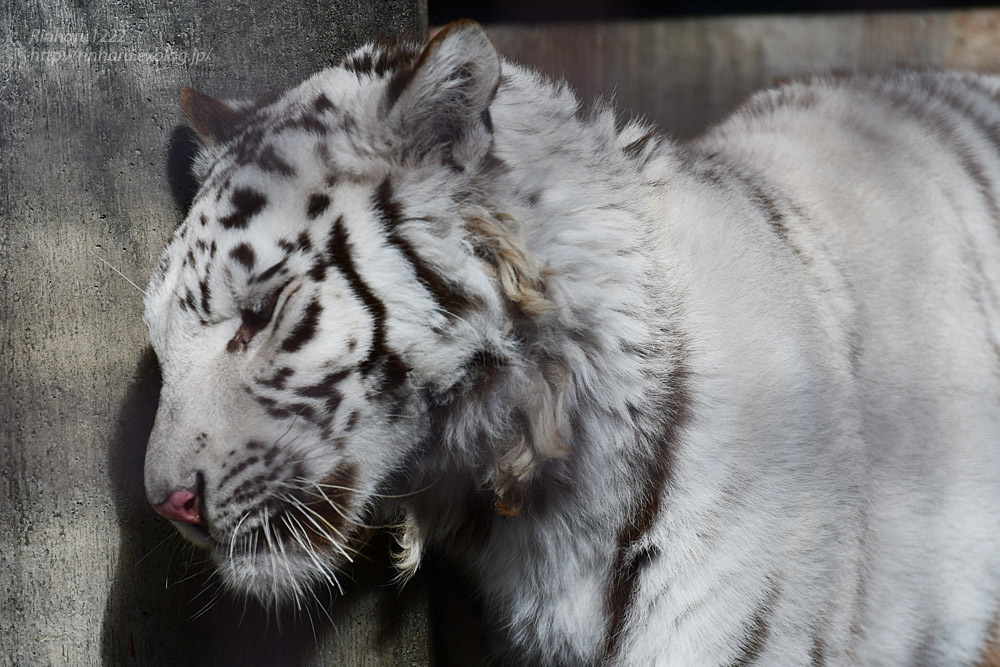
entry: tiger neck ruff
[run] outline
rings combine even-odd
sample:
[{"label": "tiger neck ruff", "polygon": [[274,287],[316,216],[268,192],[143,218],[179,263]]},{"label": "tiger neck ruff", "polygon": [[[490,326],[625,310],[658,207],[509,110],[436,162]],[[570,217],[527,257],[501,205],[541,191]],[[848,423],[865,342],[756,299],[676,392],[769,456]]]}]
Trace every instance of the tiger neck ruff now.
[{"label": "tiger neck ruff", "polygon": [[897,73],[885,78],[824,78],[760,93],[729,120],[688,145],[675,144],[640,122],[621,124],[611,109],[583,106],[568,88],[501,60],[479,26],[460,21],[425,46],[368,46],[281,96],[258,102],[224,102],[185,88],[182,107],[205,144],[196,166],[202,187],[148,286],[145,316],[164,379],[144,472],[149,501],[211,555],[227,586],[270,605],[310,597],[315,586],[337,587],[337,568],[350,558],[360,526],[378,517],[403,516],[399,567],[412,573],[426,547],[440,550],[465,569],[487,606],[497,659],[511,664],[730,665],[971,664],[982,657],[1000,601],[1000,245],[997,234],[999,83],[990,76]]}]

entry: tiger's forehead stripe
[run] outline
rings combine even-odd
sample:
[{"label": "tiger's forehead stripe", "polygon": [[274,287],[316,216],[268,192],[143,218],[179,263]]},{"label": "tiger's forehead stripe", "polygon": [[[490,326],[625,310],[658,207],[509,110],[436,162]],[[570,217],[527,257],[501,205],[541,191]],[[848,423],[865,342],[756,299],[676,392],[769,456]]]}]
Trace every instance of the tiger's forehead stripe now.
[{"label": "tiger's forehead stripe", "polygon": [[401,203],[396,199],[391,181],[387,176],[373,193],[372,204],[381,221],[385,226],[389,243],[396,248],[409,263],[418,281],[430,294],[441,311],[450,317],[459,318],[473,307],[473,299],[459,288],[451,283],[422,258],[413,244],[401,233],[400,226],[407,220]]},{"label": "tiger's forehead stripe", "polygon": [[316,335],[320,316],[323,311],[323,307],[318,300],[314,298],[307,307],[303,315],[287,338],[283,342],[281,348],[283,352],[295,352],[299,350]]},{"label": "tiger's forehead stripe", "polygon": [[296,177],[296,171],[288,162],[279,155],[273,144],[267,144],[260,152],[256,159],[255,164],[263,171],[267,173],[292,178]]},{"label": "tiger's forehead stripe", "polygon": [[378,298],[358,271],[353,257],[354,247],[350,240],[343,216],[339,216],[332,226],[326,248],[326,260],[330,266],[336,268],[348,283],[352,291],[362,302],[372,318],[372,329],[371,346],[366,357],[359,366],[364,375],[369,375],[381,368],[387,382],[394,384],[405,375],[405,367],[398,355],[388,347],[386,337],[386,322],[387,312],[384,303]]},{"label": "tiger's forehead stripe", "polygon": [[201,293],[201,307],[202,311],[206,317],[210,317],[212,313],[210,305],[211,295],[211,290],[209,284],[211,273],[211,266],[207,266],[205,275],[200,282],[199,280],[199,289]]}]

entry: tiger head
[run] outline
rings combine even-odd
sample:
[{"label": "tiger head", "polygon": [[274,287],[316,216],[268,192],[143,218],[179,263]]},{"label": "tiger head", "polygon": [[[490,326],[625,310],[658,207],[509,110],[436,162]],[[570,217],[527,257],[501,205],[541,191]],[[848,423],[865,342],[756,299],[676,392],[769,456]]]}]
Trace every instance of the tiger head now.
[{"label": "tiger head", "polygon": [[[505,164],[495,153],[490,107],[501,84],[501,59],[479,26],[464,22],[451,25],[425,46],[366,46],[281,96],[252,103],[221,101],[185,88],[181,106],[204,144],[194,167],[201,185],[186,219],[175,232],[146,293],[145,318],[164,381],[146,457],[145,482],[149,502],[190,540],[207,549],[230,588],[275,603],[324,580],[350,555],[359,525],[420,469],[448,464],[466,466],[507,503],[539,459],[559,455],[560,371],[545,359],[530,360],[529,335],[553,315],[542,266],[524,251],[515,222],[525,195],[506,176]],[[464,451],[461,442],[481,442],[480,451]]]}]

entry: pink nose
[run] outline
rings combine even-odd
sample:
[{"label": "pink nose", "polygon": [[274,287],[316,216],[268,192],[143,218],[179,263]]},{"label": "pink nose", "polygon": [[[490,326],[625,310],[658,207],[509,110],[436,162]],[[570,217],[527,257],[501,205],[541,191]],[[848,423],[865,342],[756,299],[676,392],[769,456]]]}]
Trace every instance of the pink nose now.
[{"label": "pink nose", "polygon": [[197,495],[189,490],[177,490],[166,501],[153,507],[156,512],[168,519],[196,525],[204,525]]}]

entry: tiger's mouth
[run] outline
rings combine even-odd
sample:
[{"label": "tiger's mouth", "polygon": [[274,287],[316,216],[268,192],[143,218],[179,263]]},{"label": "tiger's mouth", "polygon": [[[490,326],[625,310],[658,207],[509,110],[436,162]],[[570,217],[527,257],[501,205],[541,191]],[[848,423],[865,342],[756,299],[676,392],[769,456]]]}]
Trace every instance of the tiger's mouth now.
[{"label": "tiger's mouth", "polygon": [[319,479],[311,479],[300,472],[277,480],[265,479],[262,474],[237,479],[212,493],[220,502],[206,504],[204,489],[180,491],[153,508],[168,519],[187,542],[206,552],[227,588],[236,593],[254,597],[266,605],[277,605],[292,599],[298,600],[316,585],[340,591],[339,570],[353,562],[367,541],[371,527],[365,523],[357,485],[357,467],[345,463]]},{"label": "tiger's mouth", "polygon": [[256,527],[234,534],[228,541],[205,536],[217,571],[230,590],[253,597],[266,606],[278,606],[293,600],[298,601],[316,586],[325,587],[334,592],[343,593],[340,577],[342,567],[353,562],[363,544],[356,543],[360,531],[356,529],[331,535],[325,531],[306,529],[301,520],[279,515],[271,515]]},{"label": "tiger's mouth", "polygon": [[202,549],[211,549],[216,543],[206,528],[199,525],[178,521],[170,521],[182,536],[195,546]]}]

